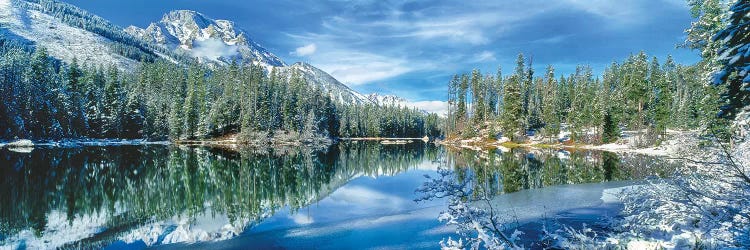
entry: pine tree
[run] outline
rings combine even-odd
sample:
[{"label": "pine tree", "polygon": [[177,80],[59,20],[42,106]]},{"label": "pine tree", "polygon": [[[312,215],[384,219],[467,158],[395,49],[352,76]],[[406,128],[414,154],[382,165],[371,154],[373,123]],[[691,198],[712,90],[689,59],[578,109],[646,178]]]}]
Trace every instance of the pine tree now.
[{"label": "pine tree", "polygon": [[182,106],[183,110],[182,117],[184,117],[183,134],[189,139],[193,139],[197,137],[200,115],[199,111],[201,103],[200,99],[200,82],[199,77],[202,77],[196,68],[190,68],[187,84],[187,90],[185,100]]},{"label": "pine tree", "polygon": [[619,80],[621,80],[620,68],[618,64],[613,62],[605,71],[603,75],[603,85],[601,91],[603,105],[602,140],[603,143],[611,143],[617,141],[620,136],[619,120],[622,112],[621,104],[623,103]]},{"label": "pine tree", "polygon": [[716,74],[713,82],[717,85],[726,84],[726,89],[721,96],[722,106],[718,116],[729,119],[733,119],[745,107],[750,104],[750,68],[750,29],[750,2],[746,1],[737,1],[730,9],[731,13],[728,25],[722,30],[715,35],[714,40],[724,42],[719,51],[719,59],[721,63],[720,69]]},{"label": "pine tree", "polygon": [[117,138],[121,135],[122,115],[123,105],[124,107],[122,85],[120,79],[119,72],[116,67],[113,65],[107,69],[107,77],[105,83],[103,96],[102,123],[102,132],[104,137],[109,138]]},{"label": "pine tree", "polygon": [[553,65],[548,65],[545,76],[544,83],[542,90],[543,95],[541,109],[542,115],[541,117],[544,124],[544,135],[550,137],[556,137],[560,132],[559,108],[560,109],[558,98],[558,86],[555,76],[555,71]]},{"label": "pine tree", "polygon": [[483,123],[485,120],[485,95],[482,94],[485,92],[485,88],[483,85],[482,76],[479,70],[473,69],[471,75],[471,79],[470,79],[472,91],[472,110],[473,108],[472,116],[472,120],[475,125]]},{"label": "pine tree", "polygon": [[519,132],[523,132],[523,114],[522,103],[523,101],[521,91],[521,78],[517,75],[512,75],[505,85],[504,91],[505,95],[503,109],[503,114],[500,118],[500,122],[502,127],[504,136],[505,136],[515,141]]},{"label": "pine tree", "polygon": [[144,124],[144,111],[137,95],[135,94],[128,95],[128,97],[124,109],[122,121],[122,137],[129,139],[143,138],[144,136],[143,132]]},{"label": "pine tree", "polygon": [[638,54],[630,57],[623,66],[623,70],[626,70],[625,75],[624,88],[625,92],[626,108],[625,112],[626,114],[625,120],[630,121],[630,128],[634,130],[638,130],[642,128],[645,123],[645,119],[646,117],[644,108],[649,94],[648,83],[648,66],[646,54],[643,51]]},{"label": "pine tree", "polygon": [[469,86],[469,80],[468,76],[464,74],[460,78],[458,88],[458,106],[457,110],[458,130],[462,130],[464,127],[464,125],[468,118],[467,99],[467,93]]},{"label": "pine tree", "polygon": [[[671,114],[672,114],[673,95],[671,87],[671,81],[668,77],[667,72],[673,71],[674,65],[668,62],[670,64],[665,63],[663,70],[658,68],[652,68],[652,74],[660,75],[655,79],[651,79],[654,86],[654,123],[655,133],[663,138],[666,136],[666,130],[672,118]],[[655,57],[653,61],[657,61]],[[654,67],[658,67],[657,63]]]},{"label": "pine tree", "polygon": [[24,97],[21,101],[23,118],[27,128],[32,136],[44,138],[48,136],[48,130],[53,124],[51,117],[51,107],[48,106],[49,102],[45,101],[51,99],[52,95],[49,80],[52,80],[52,72],[50,72],[50,65],[48,53],[44,47],[36,50],[31,59],[30,65],[27,70],[26,77],[28,84],[24,85],[24,90],[22,93]]},{"label": "pine tree", "polygon": [[495,82],[494,86],[496,93],[496,98],[497,100],[495,101],[496,105],[493,108],[498,116],[502,111],[502,110],[504,95],[504,79],[502,73],[502,68],[498,66],[497,72],[495,78]]},{"label": "pine tree", "polygon": [[79,136],[84,135],[88,129],[88,123],[85,116],[84,109],[85,103],[83,97],[84,89],[80,81],[83,76],[83,73],[76,58],[73,58],[72,63],[68,66],[66,78],[67,84],[67,89],[69,90],[70,100],[72,107],[70,115],[72,130],[75,136]]}]

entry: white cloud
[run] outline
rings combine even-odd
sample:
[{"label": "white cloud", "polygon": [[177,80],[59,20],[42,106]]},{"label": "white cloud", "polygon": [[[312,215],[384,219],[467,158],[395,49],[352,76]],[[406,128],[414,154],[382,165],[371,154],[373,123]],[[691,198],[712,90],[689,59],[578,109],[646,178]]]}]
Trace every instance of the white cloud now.
[{"label": "white cloud", "polygon": [[407,105],[411,107],[413,107],[426,111],[426,112],[435,113],[442,116],[447,114],[448,108],[448,103],[444,101],[419,101],[417,102],[408,102]]},{"label": "white cloud", "polygon": [[314,43],[312,43],[305,46],[300,47],[296,48],[294,52],[290,53],[293,55],[300,56],[306,56],[314,54],[317,50],[317,45]]},{"label": "white cloud", "polygon": [[194,56],[207,58],[215,60],[221,57],[225,57],[225,58],[234,56],[238,54],[238,50],[236,46],[230,45],[225,44],[222,40],[218,39],[210,38],[212,39],[200,40],[196,40],[192,49],[191,52]]},{"label": "white cloud", "polygon": [[481,29],[482,24],[470,17],[463,17],[454,19],[433,21],[405,22],[395,22],[387,24],[392,28],[404,29],[401,33],[393,35],[393,37],[403,38],[407,37],[411,37],[428,40],[429,39],[439,39],[444,38],[457,43],[466,43],[472,45],[488,44],[490,40]]},{"label": "white cloud", "polygon": [[489,62],[496,61],[497,59],[494,53],[490,51],[483,51],[475,55],[474,63],[475,62]]}]

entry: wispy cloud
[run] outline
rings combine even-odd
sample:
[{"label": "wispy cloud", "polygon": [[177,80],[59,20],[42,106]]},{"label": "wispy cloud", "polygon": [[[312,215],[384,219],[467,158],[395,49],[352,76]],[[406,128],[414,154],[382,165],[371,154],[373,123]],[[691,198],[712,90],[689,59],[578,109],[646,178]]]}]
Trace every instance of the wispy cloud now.
[{"label": "wispy cloud", "polygon": [[326,71],[342,82],[351,86],[360,85],[391,78],[415,70],[405,59],[393,58],[383,56],[354,50],[329,50],[329,52],[323,55],[313,57],[312,61],[322,69]]},{"label": "wispy cloud", "polygon": [[532,41],[531,42],[531,43],[548,44],[556,44],[562,42],[563,42],[571,36],[572,35],[553,35],[555,36],[547,37],[543,38]]},{"label": "wispy cloud", "polygon": [[[511,69],[515,55],[520,52],[533,55],[539,65],[567,63],[594,63],[604,57],[607,63],[629,53],[651,47],[665,35],[648,33],[648,25],[681,11],[677,0],[634,0],[616,4],[603,0],[563,0],[559,1],[531,0],[522,2],[510,1],[472,1],[458,5],[441,1],[412,2],[365,0],[345,3],[333,2],[334,10],[318,18],[320,25],[314,29],[285,33],[294,46],[291,55],[304,56],[307,61],[327,71],[347,85],[374,91],[369,86],[386,86],[393,93],[398,85],[418,84],[423,87],[427,80],[415,80],[415,76],[422,75],[426,77],[446,72],[458,73],[476,68],[493,71],[499,66]],[[413,98],[421,100],[443,98],[434,94],[424,96],[425,91],[411,87],[397,92],[415,91]],[[430,79],[436,84],[428,88],[442,86],[450,79]],[[662,47],[674,48],[674,42]],[[311,43],[315,45],[313,52],[309,52]],[[685,27],[677,27],[677,33],[681,32]],[[574,36],[577,42],[570,42]]]},{"label": "wispy cloud", "polygon": [[291,54],[297,56],[302,56],[300,57],[311,55],[315,53],[317,49],[317,47],[315,43],[313,43],[300,47],[296,48],[294,52],[291,52]]},{"label": "wispy cloud", "polygon": [[497,59],[495,56],[494,52],[488,51],[483,51],[475,55],[475,59],[473,60],[476,62],[489,62],[496,61]]}]

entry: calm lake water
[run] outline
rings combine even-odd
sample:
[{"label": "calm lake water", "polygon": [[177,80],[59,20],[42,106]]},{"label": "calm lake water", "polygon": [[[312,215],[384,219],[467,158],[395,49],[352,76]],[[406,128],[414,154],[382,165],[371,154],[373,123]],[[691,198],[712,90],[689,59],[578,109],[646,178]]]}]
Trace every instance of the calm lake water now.
[{"label": "calm lake water", "polygon": [[342,142],[325,150],[315,151],[295,149],[261,150],[231,150],[161,145],[65,148],[37,148],[29,153],[0,149],[0,248],[48,248],[69,247],[121,249],[164,248],[218,248],[222,249],[261,248],[322,248],[326,249],[409,248],[438,248],[441,239],[454,236],[455,229],[438,221],[438,214],[447,207],[443,199],[417,203],[415,190],[426,181],[425,175],[435,176],[437,167],[453,168],[460,178],[473,178],[496,196],[504,211],[514,214],[519,227],[534,230],[541,213],[557,215],[572,222],[586,220],[592,211],[602,207],[601,194],[604,189],[632,184],[650,176],[668,176],[676,164],[655,157],[591,151],[524,150],[481,152],[449,149],[419,142],[405,145],[384,145],[362,142]]}]

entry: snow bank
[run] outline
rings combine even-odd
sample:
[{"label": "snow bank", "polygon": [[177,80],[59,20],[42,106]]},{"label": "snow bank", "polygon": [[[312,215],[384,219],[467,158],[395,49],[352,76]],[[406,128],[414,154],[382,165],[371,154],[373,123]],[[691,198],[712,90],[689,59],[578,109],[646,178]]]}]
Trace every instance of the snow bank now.
[{"label": "snow bank", "polygon": [[734,144],[732,148],[732,156],[739,166],[744,167],[745,173],[750,172],[750,151],[750,110],[746,110],[738,114],[737,118],[734,124],[734,128],[736,132],[734,140]]},{"label": "snow bank", "polygon": [[121,139],[81,139],[79,140],[67,140],[48,142],[43,142],[35,144],[38,146],[53,147],[68,148],[72,148],[86,146],[99,146],[103,147],[108,146],[118,146],[141,145],[169,145],[172,143],[168,141],[149,141],[142,139],[135,139],[131,140]]}]

